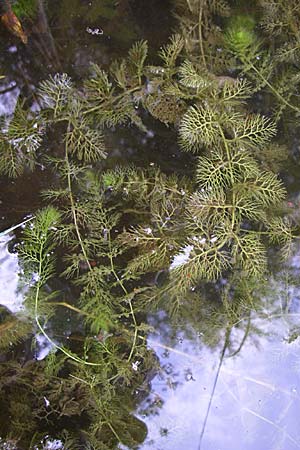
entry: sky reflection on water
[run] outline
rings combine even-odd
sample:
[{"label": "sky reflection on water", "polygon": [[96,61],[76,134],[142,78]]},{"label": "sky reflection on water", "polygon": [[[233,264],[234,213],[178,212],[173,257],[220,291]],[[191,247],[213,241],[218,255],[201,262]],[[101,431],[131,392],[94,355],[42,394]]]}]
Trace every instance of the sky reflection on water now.
[{"label": "sky reflection on water", "polygon": [[[265,337],[259,338],[259,348],[255,348],[250,341],[238,356],[225,359],[222,366],[201,448],[205,450],[261,449],[270,450],[291,450],[300,448],[299,383],[300,355],[300,345],[299,340],[289,344],[284,339],[285,326],[281,318],[274,321],[274,327],[282,328],[282,336],[277,334],[275,341]],[[170,354],[166,357],[160,354],[161,363],[165,366],[173,367],[172,374],[157,377],[153,380],[151,398],[162,398],[163,405],[157,416],[143,417],[149,429],[148,440],[142,448],[157,450],[181,449],[198,450],[200,434],[209,400],[218,363],[218,352],[198,351],[195,342],[189,341],[179,344],[175,348],[195,357],[199,357],[199,363],[189,361],[188,357]]]},{"label": "sky reflection on water", "polygon": [[[249,336],[241,350],[236,356],[230,357],[227,352],[223,361],[205,428],[203,427],[220,359],[223,343],[213,351],[205,347],[197,335],[192,339],[177,337],[174,347],[177,353],[154,346],[164,370],[151,381],[151,393],[139,409],[140,416],[148,425],[148,437],[141,449],[148,450],[292,450],[300,448],[300,339],[297,334],[293,337],[293,330],[299,330],[300,309],[299,305],[300,289],[294,285],[284,285],[280,276],[278,280],[270,280],[273,300],[265,299],[267,307],[264,311],[264,319],[261,315],[253,314],[251,322],[264,334]],[[290,270],[299,273],[299,248],[291,260]],[[288,307],[281,316],[280,310],[286,299],[281,298],[286,295],[290,297]],[[234,338],[237,342],[243,338],[243,330],[235,330]],[[162,326],[159,331],[164,337],[167,332]],[[152,339],[165,344],[156,334]]]},{"label": "sky reflection on water", "polygon": [[23,304],[23,297],[22,293],[18,291],[19,276],[18,278],[19,269],[18,256],[14,253],[10,253],[8,249],[8,244],[11,239],[11,236],[8,235],[0,237],[0,263],[1,267],[0,278],[0,290],[1,294],[0,301],[0,305],[5,306],[11,313],[16,313],[24,309]]}]

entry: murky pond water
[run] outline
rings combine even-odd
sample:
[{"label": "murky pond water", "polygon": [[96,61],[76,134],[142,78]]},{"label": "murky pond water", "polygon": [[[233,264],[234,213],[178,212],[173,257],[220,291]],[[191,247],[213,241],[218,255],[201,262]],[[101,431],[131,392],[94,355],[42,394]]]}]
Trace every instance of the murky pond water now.
[{"label": "murky pond water", "polygon": [[[147,339],[148,347],[153,350],[159,363],[146,377],[133,394],[134,400],[128,408],[138,420],[129,423],[128,427],[136,431],[138,444],[132,447],[111,442],[111,449],[172,450],[290,450],[300,448],[300,285],[300,248],[296,241],[292,255],[282,268],[273,259],[274,273],[266,282],[262,292],[256,294],[258,303],[253,311],[229,326],[222,314],[214,316],[208,305],[201,303],[201,312],[187,314],[179,328],[164,310],[149,314],[147,321],[153,328]],[[174,19],[171,15],[171,2],[105,1],[74,1],[58,0],[51,2],[38,2],[41,8],[38,24],[29,18],[26,23],[29,34],[27,46],[2,28],[0,48],[1,73],[5,75],[0,87],[0,116],[12,113],[20,97],[34,110],[40,108],[35,93],[38,83],[50,74],[66,72],[78,83],[86,75],[92,62],[107,67],[112,59],[122,56],[136,39],[148,39],[153,54],[171,33]],[[181,153],[174,141],[174,131],[150,121],[150,131],[146,135],[124,128],[112,132],[110,138],[111,153],[105,164],[109,168],[125,161],[144,167],[153,167],[153,161],[169,174],[174,171],[190,176],[189,165],[193,157]],[[31,176],[27,174],[15,180],[1,179],[0,223],[3,230],[28,218],[45,202],[39,194],[52,176],[40,166]],[[18,229],[8,234],[0,234],[0,302],[6,315],[22,311],[26,285],[20,288],[19,279],[20,266],[14,243],[20,233]],[[33,350],[28,342],[17,350],[25,361],[32,359],[42,362],[51,349],[51,345],[43,336],[38,338]],[[293,214],[298,214],[297,196],[299,189],[298,166],[282,173],[291,192]],[[56,331],[70,335],[76,331],[77,323],[69,311],[60,319],[65,324],[54,323]],[[32,449],[59,449],[64,447],[54,436],[44,436],[40,448],[35,445]],[[12,443],[8,445],[2,437],[0,425],[0,448],[6,450],[25,447],[13,447],[14,436],[8,436]],[[132,369],[138,373],[140,361],[132,362]],[[81,427],[81,423],[73,424],[74,429]],[[1,411],[0,416],[5,417],[7,411]],[[44,397],[45,406],[50,399]],[[65,449],[73,450],[71,445]]]}]

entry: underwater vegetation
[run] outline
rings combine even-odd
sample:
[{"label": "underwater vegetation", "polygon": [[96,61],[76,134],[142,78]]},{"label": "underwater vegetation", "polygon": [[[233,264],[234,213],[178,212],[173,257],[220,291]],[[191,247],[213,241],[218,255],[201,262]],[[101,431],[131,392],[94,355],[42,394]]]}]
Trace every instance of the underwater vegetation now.
[{"label": "underwater vegetation", "polygon": [[[147,323],[147,314],[162,309],[181,327],[187,319],[194,325],[201,320],[212,320],[203,339],[213,347],[221,339],[225,328],[225,345],[229,347],[232,327],[259,305],[259,297],[270,269],[268,263],[270,248],[286,259],[299,232],[299,223],[286,215],[287,192],[280,175],[282,165],[289,157],[287,146],[278,140],[278,132],[283,129],[297,132],[300,107],[298,99],[299,77],[299,31],[300,7],[297,2],[257,1],[257,14],[243,13],[224,0],[174,0],[174,14],[178,21],[178,29],[161,48],[154,63],[148,55],[148,44],[145,40],[135,41],[125,57],[112,62],[107,70],[93,63],[85,80],[78,83],[65,73],[56,73],[41,82],[34,95],[39,108],[33,108],[20,98],[12,115],[1,117],[0,152],[0,172],[3,177],[18,178],[31,171],[45,170],[49,175],[47,188],[41,192],[43,207],[37,211],[29,211],[31,218],[17,234],[13,249],[18,255],[26,308],[13,316],[3,308],[0,312],[0,347],[2,353],[0,367],[0,436],[19,448],[38,448],[46,435],[61,439],[65,449],[114,449],[120,443],[136,449],[148,434],[145,425],[133,415],[135,407],[159,367],[157,358],[147,345],[147,334],[153,330]],[[190,163],[188,173],[161,169],[158,161],[150,168],[130,164],[110,165],[113,152],[109,138],[116,130],[129,128],[143,136],[154,122],[169,129],[182,154],[188,154]],[[39,360],[35,353],[37,336],[41,336],[52,348],[44,359]],[[34,2],[16,2],[15,14],[34,17]],[[202,316],[203,304],[211,301],[211,318]],[[76,331],[72,329],[62,316],[76,322]],[[20,353],[20,342],[28,347],[27,355]],[[245,340],[251,331],[245,321]]]}]

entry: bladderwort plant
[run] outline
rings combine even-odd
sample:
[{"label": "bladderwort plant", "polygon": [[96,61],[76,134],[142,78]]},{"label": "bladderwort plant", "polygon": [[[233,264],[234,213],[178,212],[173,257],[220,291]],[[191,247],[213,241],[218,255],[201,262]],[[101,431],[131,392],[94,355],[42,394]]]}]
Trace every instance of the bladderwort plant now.
[{"label": "bladderwort plant", "polygon": [[[219,316],[216,334],[208,329],[205,337],[211,346],[226,324],[225,348],[230,347],[230,330],[246,316],[245,340],[251,331],[250,311],[255,305],[257,286],[263,283],[268,271],[268,250],[270,246],[281,247],[283,255],[288,255],[293,239],[293,224],[284,217],[281,209],[287,193],[278,175],[262,166],[259,154],[271,154],[283,109],[273,117],[267,117],[252,110],[250,101],[258,90],[270,87],[296,109],[294,94],[287,98],[266,73],[268,60],[257,42],[255,23],[251,18],[229,22],[223,37],[214,27],[215,47],[210,47],[205,40],[214,21],[212,3],[223,6],[223,17],[229,12],[224,2],[203,2],[189,1],[189,21],[198,15],[200,28],[189,28],[190,21],[181,22],[182,35],[174,35],[159,53],[161,65],[151,65],[147,59],[148,46],[144,40],[134,44],[126,58],[113,62],[107,72],[96,65],[92,66],[90,76],[78,87],[67,74],[56,74],[40,84],[37,94],[42,107],[38,112],[29,111],[19,102],[13,115],[5,118],[1,124],[1,143],[0,168],[2,175],[16,177],[42,166],[55,173],[42,197],[46,207],[35,213],[35,219],[27,224],[17,248],[24,275],[30,283],[27,299],[27,316],[19,319],[18,324],[31,322],[37,327],[20,327],[14,343],[36,331],[46,338],[53,350],[42,364],[36,365],[35,372],[39,384],[33,386],[34,395],[28,401],[41,418],[48,414],[47,409],[36,403],[36,397],[51,395],[51,422],[56,425],[59,416],[79,418],[81,413],[74,403],[61,405],[54,391],[61,382],[71,398],[77,398],[86,424],[83,432],[73,433],[67,425],[62,439],[76,442],[79,448],[82,441],[91,448],[115,448],[118,441],[134,446],[139,440],[126,431],[134,405],[131,395],[124,394],[130,407],[123,405],[121,392],[126,386],[132,392],[147,380],[147,374],[156,363],[153,353],[147,349],[147,335],[151,329],[147,323],[147,312],[163,308],[180,321],[194,311],[195,326],[207,295],[204,288],[212,284],[219,301]],[[151,169],[125,164],[107,170],[106,165],[110,150],[105,141],[112,128],[131,126],[144,134],[150,121],[158,121],[167,126],[183,152],[190,154],[191,167],[184,176],[156,166]],[[62,310],[78,320],[79,335],[56,336],[52,329]],[[227,65],[217,64],[219,42],[242,63],[234,67],[235,73],[222,71]],[[187,43],[198,32],[199,59]],[[28,375],[25,369],[17,367],[19,382],[28,383]],[[15,323],[9,317],[0,331],[0,343],[7,327],[13,328]],[[54,288],[59,277],[68,288],[68,294]],[[34,439],[32,423],[25,434]],[[50,138],[57,134],[61,138],[52,143]]]},{"label": "bladderwort plant", "polygon": [[[237,60],[237,69],[241,75],[249,79],[259,92],[265,88],[275,97],[276,101],[274,105],[274,118],[278,121],[286,107],[299,117],[299,107],[296,100],[297,90],[299,83],[299,77],[298,72],[295,68],[297,64],[297,44],[289,44],[288,50],[285,43],[279,41],[275,52],[270,50],[265,44],[264,40],[264,36],[259,36],[255,28],[256,23],[253,18],[245,16],[237,16],[229,22],[224,35],[224,45]],[[272,27],[270,22],[267,26],[268,14],[267,16],[268,7],[265,2],[262,2],[265,14],[263,25],[265,29]],[[290,26],[294,34],[293,41],[297,41],[299,33],[293,24],[290,20]],[[293,8],[293,14],[299,14],[299,5]],[[282,15],[292,17],[289,8]],[[286,20],[282,16],[280,20]],[[278,14],[280,9],[278,3]],[[289,21],[286,16],[287,25]]]}]

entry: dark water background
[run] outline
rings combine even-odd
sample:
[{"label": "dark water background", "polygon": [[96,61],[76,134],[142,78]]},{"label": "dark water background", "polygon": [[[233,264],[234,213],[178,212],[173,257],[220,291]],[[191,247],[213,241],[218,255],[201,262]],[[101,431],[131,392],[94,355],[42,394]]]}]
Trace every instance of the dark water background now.
[{"label": "dark water background", "polygon": [[[300,330],[300,265],[299,246],[295,243],[293,256],[284,267],[278,267],[274,259],[274,274],[268,281],[269,289],[262,294],[260,313],[251,313],[248,337],[236,356],[226,352],[219,368],[226,330],[219,329],[214,347],[207,344],[208,324],[187,319],[185,328],[178,330],[163,312],[149,318],[156,331],[149,339],[149,346],[155,350],[162,367],[145,388],[136,415],[147,424],[148,434],[140,450],[291,450],[300,448],[300,339],[297,334]],[[85,77],[92,61],[106,68],[115,57],[123,56],[135,40],[145,39],[149,40],[150,56],[154,62],[158,48],[177,27],[171,15],[171,2],[158,0],[113,2],[73,0],[63,1],[53,0],[45,8],[46,22],[24,24],[30,32],[27,47],[0,26],[0,67],[5,79],[0,82],[0,115],[13,112],[18,96],[34,108],[38,108],[34,93],[39,82],[50,74],[66,72],[78,83]],[[178,151],[175,132],[149,120],[150,133],[146,135],[129,128],[123,128],[111,134],[109,144],[112,150],[106,166],[113,166],[120,161],[132,162],[143,167],[156,163],[165,171],[189,174],[192,159]],[[15,180],[0,179],[0,231],[18,222],[41,206],[39,193],[48,182],[50,175],[42,167],[31,175],[27,174]],[[18,275],[18,257],[9,251],[9,242],[13,235],[0,237],[0,302],[14,312],[22,305],[22,293],[17,293]],[[290,165],[282,174],[289,189],[289,196],[295,206],[290,214],[299,214],[300,207],[298,151],[297,136],[292,143]],[[233,348],[238,349],[245,333],[247,323],[241,323],[232,333]],[[47,346],[40,342],[39,359],[47,353]],[[59,442],[53,442],[48,448],[60,448]]]}]

